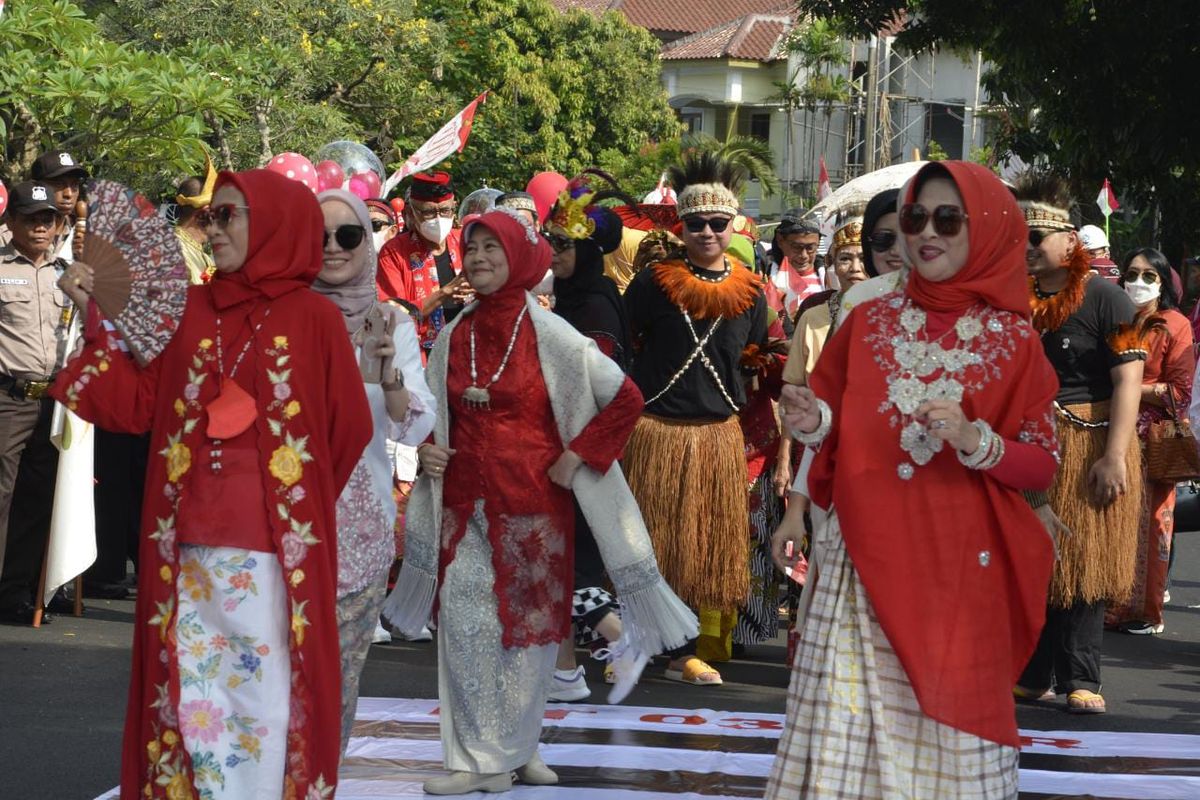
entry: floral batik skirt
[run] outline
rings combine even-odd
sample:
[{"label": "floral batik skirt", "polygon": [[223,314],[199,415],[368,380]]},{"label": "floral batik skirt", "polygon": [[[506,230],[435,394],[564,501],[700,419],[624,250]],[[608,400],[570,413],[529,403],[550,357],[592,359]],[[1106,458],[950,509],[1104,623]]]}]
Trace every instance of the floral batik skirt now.
[{"label": "floral batik skirt", "polygon": [[904,670],[878,622],[870,601],[844,546],[835,515],[816,527],[813,562],[816,570],[804,588],[808,598],[787,701],[787,718],[765,795],[770,800],[908,800],[942,798],[961,800],[1014,800],[1018,795],[1018,750],[951,728],[923,714]]},{"label": "floral batik skirt", "polygon": [[289,712],[291,666],[289,658],[287,597],[276,554],[235,548],[181,544],[177,585],[179,608],[176,627],[180,690],[179,719],[183,740],[193,766],[197,794],[201,799],[278,800],[283,794]]}]

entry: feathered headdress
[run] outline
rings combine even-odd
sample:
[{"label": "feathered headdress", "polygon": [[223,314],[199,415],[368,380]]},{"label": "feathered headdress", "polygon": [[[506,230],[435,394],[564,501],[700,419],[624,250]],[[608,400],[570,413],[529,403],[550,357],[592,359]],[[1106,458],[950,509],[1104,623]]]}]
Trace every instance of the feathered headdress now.
[{"label": "feathered headdress", "polygon": [[738,214],[738,196],[748,176],[746,169],[709,151],[697,152],[693,151],[686,154],[680,164],[669,167],[670,180],[677,193],[677,212],[680,217],[702,213],[723,213],[733,217]]},{"label": "feathered headdress", "polygon": [[1051,173],[1030,170],[1020,175],[1015,184],[1015,195],[1029,228],[1058,231],[1075,231],[1075,226],[1071,223],[1069,210],[1071,203],[1070,191],[1066,181],[1059,176]]},{"label": "feathered headdress", "polygon": [[[589,168],[572,179],[560,194],[545,224],[546,231],[551,234],[575,240],[592,239],[604,253],[612,252],[620,243],[622,232],[621,220],[615,213],[599,203],[604,200],[614,198],[631,205],[637,203],[620,189],[615,179],[601,170]],[[608,183],[610,188],[599,190],[594,188],[592,177],[597,177]]]}]

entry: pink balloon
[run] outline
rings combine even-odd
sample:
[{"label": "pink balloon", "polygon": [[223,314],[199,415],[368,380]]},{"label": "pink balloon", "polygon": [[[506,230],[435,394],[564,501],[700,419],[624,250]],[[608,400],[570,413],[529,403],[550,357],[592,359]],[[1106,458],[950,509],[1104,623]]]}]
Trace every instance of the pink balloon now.
[{"label": "pink balloon", "polygon": [[321,191],[329,189],[341,188],[345,177],[342,167],[336,162],[331,160],[325,160],[316,165]]},{"label": "pink balloon", "polygon": [[365,174],[355,174],[349,180],[348,189],[351,193],[363,200],[369,199],[372,195],[370,186]]},{"label": "pink balloon", "polygon": [[317,172],[311,161],[301,154],[293,152],[287,152],[275,156],[267,165],[267,169],[303,183],[315,194],[320,190]]},{"label": "pink balloon", "polygon": [[0,181],[0,215],[3,215],[7,205],[8,199],[8,192],[2,181]]},{"label": "pink balloon", "polygon": [[358,177],[365,179],[370,192],[367,198],[379,198],[382,188],[382,183],[377,174],[370,170],[363,173]]},{"label": "pink balloon", "polygon": [[568,181],[564,176],[555,172],[542,172],[535,175],[527,184],[526,191],[533,196],[538,212],[539,222],[544,223],[557,199],[561,191],[566,188]]}]

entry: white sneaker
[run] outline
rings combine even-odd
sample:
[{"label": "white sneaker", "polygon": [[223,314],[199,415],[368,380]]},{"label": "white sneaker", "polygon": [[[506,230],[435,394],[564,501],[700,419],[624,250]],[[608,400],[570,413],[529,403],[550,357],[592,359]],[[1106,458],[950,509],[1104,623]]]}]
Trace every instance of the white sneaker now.
[{"label": "white sneaker", "polygon": [[552,702],[576,702],[588,698],[591,692],[586,683],[584,670],[581,665],[572,670],[555,670],[552,679],[548,700]]},{"label": "white sneaker", "polygon": [[390,633],[382,624],[383,623],[377,621],[376,628],[373,635],[372,642],[373,644],[384,643],[389,643],[392,641],[392,637]]},{"label": "white sneaker", "polygon": [[405,640],[411,642],[427,642],[432,640],[433,636],[430,628],[426,625],[416,634],[412,636],[406,636],[399,634]]},{"label": "white sneaker", "polygon": [[638,681],[646,665],[650,661],[650,656],[639,648],[628,642],[624,636],[612,645],[611,665],[613,670],[613,686],[608,696],[608,703],[613,704],[619,703],[626,698]]},{"label": "white sneaker", "polygon": [[1171,599],[1171,595],[1169,590],[1165,590],[1163,596],[1163,600],[1164,604],[1169,603]]}]

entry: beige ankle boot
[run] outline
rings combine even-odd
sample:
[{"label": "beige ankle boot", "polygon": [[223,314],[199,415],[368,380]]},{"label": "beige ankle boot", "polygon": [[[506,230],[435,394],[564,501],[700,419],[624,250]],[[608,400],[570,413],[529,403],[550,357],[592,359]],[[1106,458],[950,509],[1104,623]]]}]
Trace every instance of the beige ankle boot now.
[{"label": "beige ankle boot", "polygon": [[509,791],[512,786],[511,773],[482,774],[458,771],[445,776],[431,779],[423,784],[424,793],[435,795],[460,795],[479,791],[492,793]]},{"label": "beige ankle boot", "polygon": [[545,764],[540,755],[535,751],[534,755],[526,765],[516,770],[518,779],[523,783],[529,785],[553,785],[558,783],[558,775]]}]

